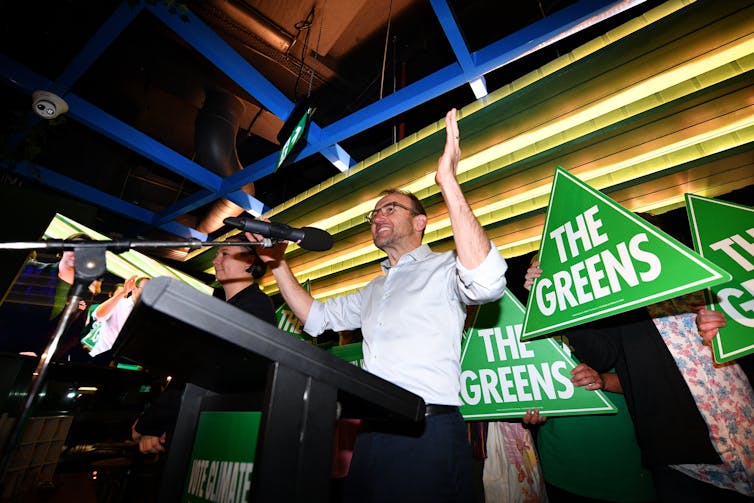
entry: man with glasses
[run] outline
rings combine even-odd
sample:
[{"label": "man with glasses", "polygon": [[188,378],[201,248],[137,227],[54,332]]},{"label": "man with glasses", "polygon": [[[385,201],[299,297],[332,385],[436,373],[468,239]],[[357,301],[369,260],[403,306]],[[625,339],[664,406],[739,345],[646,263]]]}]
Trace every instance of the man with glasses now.
[{"label": "man with glasses", "polygon": [[[345,488],[346,501],[471,501],[471,455],[463,419],[458,410],[460,385],[460,347],[467,305],[497,301],[504,292],[506,264],[487,236],[468,205],[456,177],[460,153],[457,118],[454,108],[446,116],[446,142],[435,177],[448,209],[456,247],[456,252],[435,253],[421,243],[428,218],[425,209],[413,194],[395,189],[386,190],[366,219],[370,223],[374,244],[388,255],[381,265],[383,273],[358,292],[320,302],[314,300],[295,278],[284,257],[286,242],[258,252],[271,268],[284,299],[299,319],[305,322],[304,330],[313,336],[329,329],[337,331],[362,328],[365,369],[422,397],[427,405],[425,421],[417,426],[369,422],[357,438]],[[261,237],[247,234],[250,239]]]}]

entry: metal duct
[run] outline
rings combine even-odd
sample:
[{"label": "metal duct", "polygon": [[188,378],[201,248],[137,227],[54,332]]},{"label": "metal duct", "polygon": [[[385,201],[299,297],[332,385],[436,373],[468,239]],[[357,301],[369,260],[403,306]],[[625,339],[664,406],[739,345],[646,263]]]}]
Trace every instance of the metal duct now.
[{"label": "metal duct", "polygon": [[242,7],[228,0],[215,0],[210,3],[244,29],[258,37],[272,47],[283,53],[287,53],[295,41],[295,38],[280,27],[250,6],[246,4]]},{"label": "metal duct", "polygon": [[[244,110],[244,105],[238,98],[221,89],[207,89],[204,105],[198,112],[195,127],[195,161],[200,165],[223,177],[227,177],[241,170],[242,166],[237,156],[236,137],[240,120]],[[214,203],[195,228],[206,235],[221,228],[225,218],[238,215],[245,210],[224,198]],[[249,183],[241,189],[254,196],[254,183]]]}]

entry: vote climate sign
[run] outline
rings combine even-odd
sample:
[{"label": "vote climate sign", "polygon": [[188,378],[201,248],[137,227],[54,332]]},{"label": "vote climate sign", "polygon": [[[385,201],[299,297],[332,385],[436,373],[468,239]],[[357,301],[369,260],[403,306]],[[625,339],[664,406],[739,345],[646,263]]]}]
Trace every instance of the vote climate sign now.
[{"label": "vote climate sign", "polygon": [[532,286],[523,325],[522,340],[568,328],[726,282],[731,280],[730,274],[575,177],[558,166],[555,173],[539,254],[543,273]]},{"label": "vote climate sign", "polygon": [[204,411],[200,415],[182,498],[182,503],[243,503],[248,502],[257,444],[257,440],[261,419],[261,412],[228,412]]},{"label": "vote climate sign", "polygon": [[567,348],[551,337],[527,342],[520,341],[524,308],[507,289],[499,302],[480,306],[470,327],[465,333],[462,353],[461,398],[463,402],[461,412],[465,419],[491,419],[511,417],[523,417],[528,409],[539,408],[542,415],[556,416],[615,413],[616,408],[601,391],[591,391],[581,387],[575,387],[570,380],[570,371],[577,365]]},{"label": "vote climate sign", "polygon": [[703,256],[729,271],[734,278],[730,281],[713,287],[707,296],[709,309],[723,312],[726,316],[726,325],[712,341],[714,359],[720,363],[726,362],[754,352],[754,208],[686,193],[686,203],[695,249]]}]

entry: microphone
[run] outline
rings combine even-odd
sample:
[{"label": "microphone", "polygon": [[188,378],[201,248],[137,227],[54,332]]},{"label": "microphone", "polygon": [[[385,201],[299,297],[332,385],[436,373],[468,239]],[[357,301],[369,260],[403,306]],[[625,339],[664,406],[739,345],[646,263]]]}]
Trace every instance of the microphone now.
[{"label": "microphone", "polygon": [[225,224],[238,229],[260,235],[275,240],[285,240],[297,243],[302,248],[312,251],[326,251],[333,247],[333,240],[331,235],[326,231],[312,227],[294,228],[284,224],[244,218],[234,217],[229,217],[223,220]]}]

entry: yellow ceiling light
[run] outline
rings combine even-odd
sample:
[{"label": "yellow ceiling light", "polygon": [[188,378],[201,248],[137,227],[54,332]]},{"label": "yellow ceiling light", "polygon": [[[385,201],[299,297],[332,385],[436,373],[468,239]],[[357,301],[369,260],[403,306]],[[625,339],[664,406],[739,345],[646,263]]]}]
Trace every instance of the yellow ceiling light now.
[{"label": "yellow ceiling light", "polygon": [[[212,288],[200,281],[182,272],[167,266],[133,249],[117,254],[106,250],[105,257],[107,271],[121,278],[126,279],[134,275],[152,277],[167,276],[175,278],[205,293],[212,294]],[[84,232],[96,241],[111,241],[108,237],[71,219],[57,213],[43,235],[47,239],[64,239],[75,232]]]},{"label": "yellow ceiling light", "polygon": [[[691,82],[702,73],[711,72],[721,67],[738,68],[744,71],[749,70],[754,62],[754,35],[740,43],[706,57],[700,57],[689,63],[658,75],[639,84],[596,102],[585,105],[581,110],[561,118],[554,119],[551,123],[519,135],[463,159],[459,164],[458,172],[463,173],[482,166],[488,169],[487,165],[520,150],[546,142],[546,149],[553,148],[558,143],[563,143],[575,137],[581,136],[585,130],[590,132],[595,130],[592,121],[603,118],[599,125],[604,127],[620,120],[625,120],[631,114],[637,114],[655,107],[659,104],[656,99],[664,91],[683,82]],[[628,107],[650,97],[644,107]],[[688,93],[699,90],[697,84],[686,88]],[[718,81],[724,80],[731,77],[725,72]],[[711,85],[718,82],[705,79],[705,85]],[[612,120],[604,120],[611,112],[619,112],[612,115]],[[570,136],[561,134],[570,130]]]},{"label": "yellow ceiling light", "polygon": [[[696,0],[670,0],[631,20],[588,43],[499,89],[459,110],[459,120],[464,118],[533,84],[578,61],[585,59],[607,46],[615,43],[653,24],[694,3]],[[440,119],[419,131],[380,151],[353,166],[346,173],[340,173],[310,189],[277,206],[264,215],[269,217],[283,212],[365,170],[373,167],[385,158],[407,149],[444,128],[444,119]],[[344,214],[340,218],[334,217],[315,221],[310,225],[331,230],[336,224],[331,222],[352,219],[359,212],[363,214],[372,209],[376,198]],[[623,10],[631,6],[623,3],[615,6],[614,9]]]},{"label": "yellow ceiling light", "polygon": [[[751,147],[754,143],[754,85],[747,76],[754,72],[754,19],[752,6],[734,7],[702,3],[659,27],[649,26],[693,2],[669,1],[458,111],[463,153],[458,176],[474,212],[503,255],[514,256],[537,249],[548,199],[555,165],[559,165],[634,211],[664,211],[682,205],[685,190],[712,196],[751,184]],[[290,217],[299,224],[323,228],[336,235],[336,247],[323,258],[291,246],[289,261],[297,277],[311,280],[313,296],[321,298],[353,290],[380,273],[378,262],[385,256],[374,249],[363,215],[373,208],[379,196],[368,191],[378,179],[412,192],[426,203],[429,219],[424,240],[438,250],[452,247],[452,228],[434,180],[432,149],[439,155],[444,137],[444,120],[440,120],[275,209],[270,214]],[[277,291],[272,278],[267,278],[266,290]],[[401,157],[409,159],[404,168],[400,163]],[[636,32],[646,28],[646,36]],[[748,155],[749,162],[737,158]],[[384,177],[377,176],[384,167]]]},{"label": "yellow ceiling light", "polygon": [[[677,142],[662,145],[656,149],[623,159],[611,164],[606,164],[577,173],[579,177],[597,190],[603,190],[628,180],[640,178],[685,163],[754,141],[754,104],[737,111],[738,120],[727,121],[725,117],[719,121],[719,127],[702,130],[699,134],[683,138],[680,134]],[[483,226],[501,220],[499,213],[505,211],[508,218],[546,207],[552,180],[547,179],[529,189],[508,197],[503,191],[499,200],[473,209]],[[335,273],[339,269],[349,268],[371,262],[382,255],[374,246],[370,245],[341,255],[331,255],[326,259],[308,267],[295,269],[295,276],[312,280]],[[427,226],[426,235],[433,241],[450,237],[452,233],[449,218],[443,218],[432,222]],[[531,241],[512,243],[510,247],[499,245],[501,250],[532,243]]]},{"label": "yellow ceiling light", "polygon": [[[662,144],[656,149],[625,158],[611,164],[604,164],[597,168],[590,168],[576,175],[600,191],[628,180],[640,178],[685,163],[754,141],[754,105],[740,108],[736,113],[723,116],[716,121],[718,127],[699,128],[699,134],[686,137],[679,133],[677,142]],[[503,190],[499,199],[489,204],[475,207],[474,212],[484,226],[500,220],[499,213],[505,211],[508,218],[532,211],[535,207],[539,209],[545,208],[551,185],[551,179],[547,179],[527,190],[508,196]],[[338,272],[332,269],[341,263],[341,269],[374,261],[375,254],[381,256],[373,245],[351,251],[346,254],[332,256],[312,266],[295,270],[296,276],[312,280]],[[448,217],[430,222],[426,230],[428,238],[434,241],[452,236]],[[499,245],[500,250],[532,243],[530,241],[512,243],[510,247]]]},{"label": "yellow ceiling light", "polygon": [[[548,121],[535,128],[518,134],[509,139],[464,157],[459,164],[458,173],[465,182],[525,158],[556,147],[581,136],[647,111],[661,104],[675,100],[750,70],[754,67],[754,35],[748,34],[691,58],[684,63],[675,65],[628,87],[621,88],[622,80],[629,68],[613,69],[614,84],[606,86],[616,90],[612,94],[578,105],[573,111]],[[311,226],[342,231],[342,226],[351,227],[360,223],[359,217],[373,208],[376,198],[357,204],[350,210],[315,221]],[[434,182],[434,173],[425,173],[402,188],[418,194],[430,195],[438,192]],[[416,135],[411,142],[390,147],[390,153],[394,153],[415,143],[416,139],[433,134],[444,127],[444,121],[438,121]],[[541,79],[552,72],[531,72]],[[383,151],[369,160],[386,157],[387,152]],[[533,83],[530,75],[518,80]],[[464,108],[458,116],[468,117],[469,113]],[[573,63],[573,59],[563,55],[564,62]],[[600,43],[605,46],[615,40]],[[283,210],[281,206],[273,211]],[[674,4],[673,9],[681,8]]]}]

